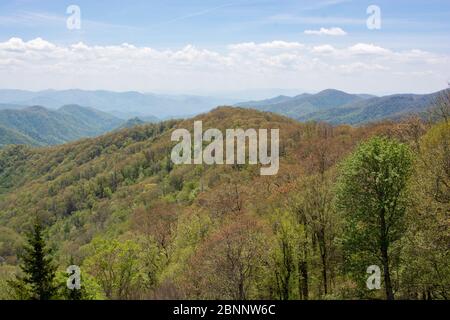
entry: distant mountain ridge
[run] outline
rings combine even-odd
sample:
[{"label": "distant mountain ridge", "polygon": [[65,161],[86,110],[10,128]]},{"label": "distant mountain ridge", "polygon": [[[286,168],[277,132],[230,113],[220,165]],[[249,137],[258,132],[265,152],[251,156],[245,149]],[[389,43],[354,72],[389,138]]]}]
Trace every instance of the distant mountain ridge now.
[{"label": "distant mountain ridge", "polygon": [[136,126],[143,125],[150,122],[146,122],[141,119],[137,117],[130,119],[122,124],[118,129],[128,128],[132,128]]},{"label": "distant mountain ridge", "polygon": [[236,100],[221,98],[208,97],[188,95],[168,95],[134,92],[136,91],[122,92],[116,92],[101,90],[91,91],[75,89],[69,90],[48,90],[35,92],[22,90],[0,90],[0,104],[29,105],[41,105],[55,109],[63,105],[77,104],[94,108],[101,111],[109,113],[125,120],[135,117],[143,117],[154,116],[158,118],[172,117],[189,114],[199,114],[210,110],[218,105],[233,104]]},{"label": "distant mountain ridge", "polygon": [[55,110],[50,110],[40,106],[34,106],[21,109],[10,109],[0,110],[0,124],[2,136],[0,141],[0,145],[13,144],[46,145],[52,145],[64,143],[86,137],[90,137],[97,136],[114,129],[121,125],[123,121],[115,117],[92,108],[77,106],[79,105],[67,105]]},{"label": "distant mountain ridge", "polygon": [[432,106],[434,102],[441,92],[422,95],[414,94],[401,94],[379,97],[363,94],[351,94],[341,91],[332,89],[328,89],[315,94],[304,94],[293,97],[288,97],[284,96],[260,101],[250,101],[237,104],[236,106],[252,108],[263,111],[267,111],[277,113],[302,121],[322,121],[334,124],[350,124],[355,125],[387,119],[397,119],[410,114],[422,113]]},{"label": "distant mountain ridge", "polygon": [[306,93],[291,97],[282,96],[267,100],[246,102],[237,104],[237,106],[255,108],[259,110],[278,113],[295,119],[313,112],[330,109],[348,104],[354,102],[364,100],[364,96],[349,94],[342,91],[332,89],[328,89],[315,94],[310,94]]},{"label": "distant mountain ridge", "polygon": [[[144,115],[125,118],[131,108],[125,108],[122,112],[120,118],[105,112],[89,107],[83,107],[77,104],[68,104],[58,108],[51,109],[37,105],[30,107],[24,106],[25,101],[15,103],[11,102],[1,103],[1,99],[20,98],[34,99],[34,94],[27,91],[13,90],[0,90],[0,147],[9,144],[23,144],[39,146],[60,144],[82,138],[98,136],[117,129],[128,128],[148,122],[158,122],[158,117]],[[277,113],[299,121],[320,121],[335,124],[345,124],[356,125],[388,119],[397,120],[409,114],[424,114],[432,105],[441,92],[423,95],[413,94],[399,94],[380,97],[364,94],[351,94],[338,90],[328,89],[315,94],[304,93],[293,97],[280,95],[270,99],[240,103],[234,106],[256,109],[262,111]],[[131,92],[127,93],[116,93],[122,98],[121,102],[126,106],[132,103],[133,99],[138,97],[145,99],[141,94]],[[180,96],[180,101],[192,99],[191,103],[195,103],[196,99],[188,96]],[[67,90],[72,94],[74,100],[78,95],[77,90]],[[50,96],[38,96],[42,100],[51,101]],[[180,115],[161,119],[180,118],[187,118]],[[104,93],[98,91],[94,96],[99,97]],[[49,92],[61,94],[58,90]],[[105,92],[105,96],[109,96],[110,92]],[[126,104],[126,97],[131,98]],[[110,110],[115,107],[109,106]]]},{"label": "distant mountain ridge", "polygon": [[12,109],[16,110],[14,109],[23,109],[27,107],[28,106],[15,104],[5,103],[0,103],[0,110]]},{"label": "distant mountain ridge", "polygon": [[410,94],[399,94],[373,98],[342,106],[343,107],[330,109],[322,112],[317,112],[297,118],[301,121],[313,120],[328,122],[334,124],[348,124],[355,125],[378,121],[387,119],[392,120],[397,120],[403,117],[414,114],[419,115],[424,115],[433,105],[438,97],[442,92],[433,93],[424,95]]}]

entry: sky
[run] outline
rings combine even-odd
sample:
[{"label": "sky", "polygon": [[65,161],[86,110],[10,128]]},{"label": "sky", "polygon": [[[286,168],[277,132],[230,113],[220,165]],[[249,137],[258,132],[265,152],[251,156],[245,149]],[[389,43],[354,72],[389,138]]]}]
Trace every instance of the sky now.
[{"label": "sky", "polygon": [[386,94],[391,93],[427,93],[445,88],[450,78],[450,0],[314,0],[238,0],[234,1],[208,0],[123,1],[113,0],[80,1],[50,0],[0,0],[0,88],[36,90],[77,88],[91,90],[103,89],[107,90],[209,95],[248,91],[276,89],[303,92],[316,92],[330,87],[354,93]]}]

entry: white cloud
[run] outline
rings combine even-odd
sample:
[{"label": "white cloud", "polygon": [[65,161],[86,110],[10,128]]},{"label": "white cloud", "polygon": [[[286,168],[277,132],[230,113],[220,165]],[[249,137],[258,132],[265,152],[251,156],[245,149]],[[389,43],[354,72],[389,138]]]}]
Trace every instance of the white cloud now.
[{"label": "white cloud", "polygon": [[337,52],[337,51],[333,46],[329,45],[325,44],[327,45],[323,45],[315,46],[311,49],[311,52],[318,54],[333,54]]},{"label": "white cloud", "polygon": [[304,48],[304,45],[298,42],[273,41],[271,42],[259,43],[259,44],[252,42],[242,43],[230,45],[229,44],[228,48],[233,51],[243,51],[256,50],[258,51],[270,49],[273,50],[296,50]]},{"label": "white cloud", "polygon": [[383,66],[379,64],[372,64],[368,63],[356,62],[357,63],[353,63],[342,65],[337,66],[336,70],[343,73],[348,74],[355,74],[356,72],[375,71],[388,71],[390,67]]},{"label": "white cloud", "polygon": [[386,55],[391,53],[391,51],[387,49],[371,44],[359,43],[355,45],[350,47],[349,50],[351,53],[359,55]]},{"label": "white cloud", "polygon": [[329,44],[310,46],[298,42],[276,41],[257,43],[253,42],[232,44],[218,51],[189,45],[173,50],[138,46],[127,43],[106,46],[90,45],[80,42],[63,46],[39,38],[28,41],[17,38],[12,38],[0,44],[0,88],[44,89],[49,88],[61,89],[69,88],[154,91],[172,91],[185,92],[240,90],[259,88],[302,88],[310,91],[333,87],[355,92],[380,91],[430,91],[444,87],[450,71],[450,56],[418,50],[395,51],[374,44],[360,43],[346,47],[333,46]]},{"label": "white cloud", "polygon": [[27,48],[31,50],[53,50],[57,47],[55,45],[51,43],[40,38],[37,38],[28,42],[27,43]]},{"label": "white cloud", "polygon": [[13,37],[7,41],[2,43],[0,43],[0,50],[11,51],[21,51],[25,49],[25,44],[22,39]]},{"label": "white cloud", "polygon": [[305,30],[304,33],[308,35],[319,35],[338,36],[343,36],[347,35],[347,32],[346,32],[342,29],[338,27],[333,27],[328,29],[323,27],[319,29],[321,30]]}]

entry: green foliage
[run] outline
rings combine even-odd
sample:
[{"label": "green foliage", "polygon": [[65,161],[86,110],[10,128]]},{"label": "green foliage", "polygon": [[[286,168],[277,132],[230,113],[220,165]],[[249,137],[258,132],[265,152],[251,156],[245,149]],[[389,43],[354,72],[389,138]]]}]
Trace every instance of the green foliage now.
[{"label": "green foliage", "polygon": [[[393,290],[398,298],[445,299],[448,295],[448,201],[448,128],[438,124],[421,139],[428,126],[419,120],[419,131],[408,122],[376,124],[357,128],[314,123],[302,124],[277,115],[238,108],[223,107],[195,118],[203,120],[204,128],[280,128],[282,149],[279,174],[273,177],[261,177],[257,166],[173,165],[168,156],[173,145],[170,139],[173,128],[192,128],[192,120],[171,121],[128,128],[96,138],[53,147],[37,148],[11,145],[0,150],[0,298],[27,299],[32,288],[23,282],[16,290],[6,285],[19,270],[17,257],[21,254],[25,232],[33,226],[32,215],[38,214],[48,233],[46,248],[52,249],[55,263],[59,265],[55,280],[55,299],[169,299],[190,298],[301,299],[384,298],[381,291],[368,292],[365,287],[366,269],[370,264],[383,264],[378,217],[382,209],[392,225],[386,233],[388,241],[387,251]],[[67,275],[65,269],[74,262],[81,267],[82,292],[70,291],[66,288]],[[409,142],[417,152],[413,162]],[[415,174],[407,180],[412,162]],[[368,141],[360,146],[354,151],[359,142]]]},{"label": "green foliage", "polygon": [[404,296],[413,299],[450,299],[450,252],[449,248],[450,238],[449,218],[450,208],[450,125],[447,121],[434,125],[421,140],[419,156],[415,163],[414,174],[410,184],[411,191],[415,196],[407,212],[408,230],[406,238],[403,243],[404,259],[404,267],[402,271],[402,285]]},{"label": "green foliage", "polygon": [[39,143],[33,139],[17,131],[0,125],[0,147],[8,145],[35,145],[33,146],[39,145]]},{"label": "green foliage", "polygon": [[62,300],[104,300],[105,296],[101,287],[91,275],[82,271],[81,274],[81,289],[69,289],[67,286],[67,282],[69,274],[64,271],[57,271],[55,281],[57,284],[57,291],[56,298]]},{"label": "green foliage", "polygon": [[54,266],[50,251],[47,248],[43,236],[43,230],[41,224],[37,222],[28,236],[28,242],[21,257],[22,263],[20,267],[24,275],[10,282],[16,292],[17,296],[21,298],[26,298],[41,300],[48,300],[54,298],[56,292],[55,277],[56,267]]},{"label": "green foliage", "polygon": [[109,299],[125,299],[142,298],[139,294],[144,287],[151,288],[157,283],[157,275],[161,258],[159,251],[154,242],[149,239],[140,242],[129,240],[123,241],[95,238],[86,249],[89,251],[89,257],[83,262],[83,269],[93,276],[96,282],[102,288],[104,296]]},{"label": "green foliage", "polygon": [[114,117],[91,108],[82,107],[74,105],[66,105],[55,111],[36,106],[28,108],[12,110],[0,110],[0,146],[8,144],[49,145],[58,144],[86,137],[90,137],[98,135],[114,129],[119,126],[122,121]]},{"label": "green foliage", "polygon": [[296,222],[293,216],[287,212],[276,212],[274,219],[274,226],[276,238],[276,246],[273,252],[274,274],[276,297],[281,300],[289,300],[298,297],[297,288],[298,290],[298,273],[299,249],[298,245],[301,238],[301,231],[300,227]]},{"label": "green foliage", "polygon": [[[407,203],[406,192],[406,186],[411,173],[412,155],[409,147],[394,140],[380,137],[375,137],[360,146],[343,164],[337,193],[337,205],[344,218],[344,226],[343,243],[346,256],[346,262],[352,275],[363,275],[364,269],[373,264],[382,264],[384,273],[386,292],[388,298],[393,298],[390,270],[396,260],[397,252],[394,246],[401,238],[405,232],[404,217]],[[360,280],[360,285],[364,285]]]}]

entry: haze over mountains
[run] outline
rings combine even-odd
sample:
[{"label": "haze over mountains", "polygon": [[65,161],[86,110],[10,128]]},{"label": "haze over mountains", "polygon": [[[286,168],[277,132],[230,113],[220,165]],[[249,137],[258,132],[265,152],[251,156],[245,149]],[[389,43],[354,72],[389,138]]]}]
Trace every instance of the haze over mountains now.
[{"label": "haze over mountains", "polygon": [[437,97],[441,92],[423,95],[411,94],[398,94],[381,97],[365,94],[351,94],[341,91],[332,89],[328,89],[315,94],[302,94],[294,97],[280,96],[270,99],[259,101],[250,101],[237,104],[236,106],[252,108],[263,111],[267,111],[277,113],[302,121],[321,121],[333,124],[349,124],[356,125],[388,119],[395,120],[409,114],[413,114],[422,113],[432,106]]},{"label": "haze over mountains", "polygon": [[163,95],[130,91],[131,92],[116,92],[100,90],[96,91],[89,91],[75,89],[62,91],[48,90],[35,92],[22,90],[0,90],[0,103],[18,106],[30,106],[39,105],[55,109],[64,105],[73,104],[92,107],[101,111],[110,113],[115,116],[126,120],[137,116],[142,117],[155,116],[159,118],[166,118],[192,115],[208,111],[219,105],[230,104],[237,102],[237,100],[222,98],[207,97],[191,95]]},{"label": "haze over mountains", "polygon": [[[219,98],[182,95],[176,96],[167,96],[129,92],[90,91],[76,90],[34,92],[18,90],[0,90],[0,146],[11,144],[23,144],[39,146],[60,144],[78,139],[97,136],[116,129],[128,128],[148,122],[156,122],[161,119],[187,117],[205,112],[217,106],[226,104]],[[367,94],[351,94],[338,90],[328,89],[315,94],[304,93],[293,97],[282,95],[264,100],[238,103],[234,106],[276,113],[301,121],[319,121],[334,124],[345,124],[356,125],[388,119],[396,120],[411,114],[420,114],[432,107],[440,92],[422,95],[412,94],[399,94],[380,97]]]}]

